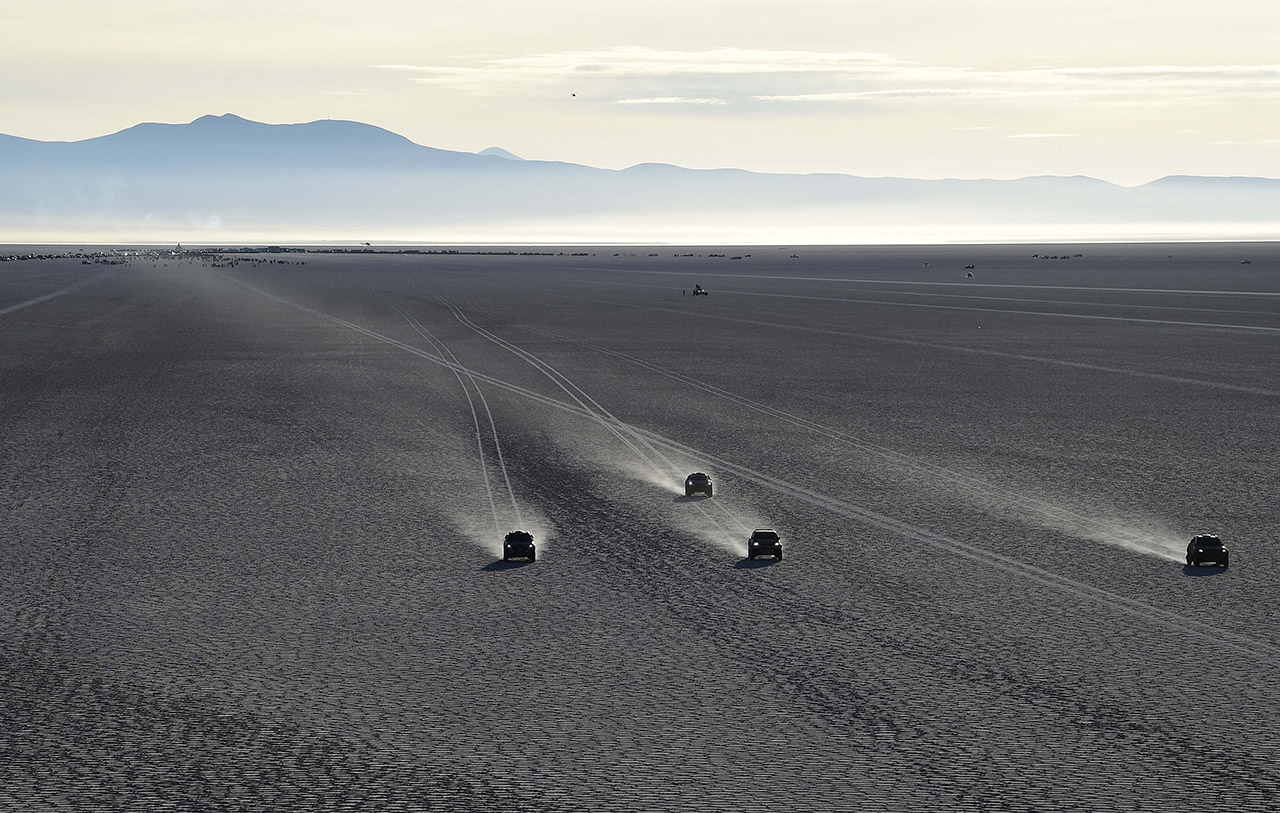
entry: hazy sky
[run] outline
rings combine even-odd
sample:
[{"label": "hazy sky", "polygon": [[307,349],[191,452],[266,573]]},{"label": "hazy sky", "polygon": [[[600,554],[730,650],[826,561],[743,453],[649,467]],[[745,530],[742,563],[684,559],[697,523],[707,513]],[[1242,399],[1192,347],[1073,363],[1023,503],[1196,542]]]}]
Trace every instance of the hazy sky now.
[{"label": "hazy sky", "polygon": [[1134,184],[1169,174],[1242,174],[1280,177],[1280,4],[1271,0],[948,0],[735,2],[506,2],[225,0],[216,3],[179,0],[60,0],[50,3],[7,3],[0,24],[0,133],[65,141],[105,134],[142,121],[180,122],[225,111],[271,123],[342,117],[377,124],[431,146],[471,151],[497,145],[528,158],[558,159],[616,168],[651,160],[695,167],[735,166],[755,170],[925,177],[1016,177],[1032,174],[1083,174]]}]

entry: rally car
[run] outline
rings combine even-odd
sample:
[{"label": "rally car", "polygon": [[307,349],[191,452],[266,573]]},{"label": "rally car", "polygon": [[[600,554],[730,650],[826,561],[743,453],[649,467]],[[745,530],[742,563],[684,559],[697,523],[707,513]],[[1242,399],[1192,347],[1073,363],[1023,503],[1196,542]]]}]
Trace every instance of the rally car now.
[{"label": "rally car", "polygon": [[1219,537],[1209,534],[1201,534],[1193,537],[1187,547],[1186,558],[1186,563],[1191,566],[1199,566],[1203,564],[1211,563],[1227,567],[1229,563],[1229,551],[1223,544]]},{"label": "rally car", "polygon": [[771,555],[777,560],[781,560],[783,556],[783,545],[776,531],[772,529],[755,529],[748,540],[748,558],[753,560],[759,556]]},{"label": "rally car", "polygon": [[514,531],[507,534],[504,540],[503,551],[503,560],[508,561],[514,558],[523,558],[531,562],[536,560],[536,548],[533,537],[530,533],[523,531]]},{"label": "rally car", "polygon": [[713,483],[711,478],[707,474],[700,472],[696,472],[689,475],[685,481],[685,496],[690,497],[701,494],[711,498],[713,495]]}]

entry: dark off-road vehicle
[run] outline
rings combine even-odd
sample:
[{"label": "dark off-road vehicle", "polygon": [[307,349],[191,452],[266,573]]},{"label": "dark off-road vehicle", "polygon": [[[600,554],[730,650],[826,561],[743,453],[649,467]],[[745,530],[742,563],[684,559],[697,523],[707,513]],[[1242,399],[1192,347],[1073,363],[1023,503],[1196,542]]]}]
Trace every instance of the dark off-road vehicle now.
[{"label": "dark off-road vehicle", "polygon": [[776,531],[772,529],[755,529],[748,540],[748,558],[754,560],[759,556],[772,555],[777,560],[781,560],[783,556],[783,545]]},{"label": "dark off-road vehicle", "polygon": [[696,472],[691,474],[686,478],[685,485],[685,497],[692,497],[699,494],[709,497],[713,497],[713,483],[711,478],[706,473]]},{"label": "dark off-road vehicle", "polygon": [[709,295],[709,292],[702,288],[700,284],[695,284],[692,294],[695,296],[703,295],[704,296]]},{"label": "dark off-road vehicle", "polygon": [[524,531],[514,531],[507,534],[504,540],[503,551],[503,560],[508,561],[514,558],[524,558],[531,562],[536,561],[536,548],[532,534]]},{"label": "dark off-road vehicle", "polygon": [[1188,545],[1186,555],[1186,563],[1191,566],[1199,566],[1210,563],[1227,567],[1229,563],[1229,551],[1223,544],[1219,537],[1209,534],[1201,534],[1194,537]]}]

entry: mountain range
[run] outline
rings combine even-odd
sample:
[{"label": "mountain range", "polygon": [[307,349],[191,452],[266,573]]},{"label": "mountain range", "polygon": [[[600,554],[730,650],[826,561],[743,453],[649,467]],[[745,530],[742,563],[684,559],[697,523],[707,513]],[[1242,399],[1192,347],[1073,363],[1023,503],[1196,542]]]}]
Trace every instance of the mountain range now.
[{"label": "mountain range", "polygon": [[326,120],[300,124],[268,125],[229,114],[201,117],[187,124],[143,123],[110,135],[73,142],[46,142],[0,134],[0,241],[13,242],[57,235],[220,240],[252,235],[300,239],[373,238],[433,241],[468,240],[512,241],[667,240],[674,242],[887,242],[914,234],[977,240],[1033,237],[1208,236],[1226,238],[1280,237],[1280,179],[1241,177],[1172,176],[1130,188],[1087,177],[1041,176],[1010,180],[872,178],[838,174],[767,174],[734,169],[696,170],[664,164],[641,164],[616,171],[563,162],[525,160],[495,146],[475,154],[427,147],[379,127],[351,121]]}]

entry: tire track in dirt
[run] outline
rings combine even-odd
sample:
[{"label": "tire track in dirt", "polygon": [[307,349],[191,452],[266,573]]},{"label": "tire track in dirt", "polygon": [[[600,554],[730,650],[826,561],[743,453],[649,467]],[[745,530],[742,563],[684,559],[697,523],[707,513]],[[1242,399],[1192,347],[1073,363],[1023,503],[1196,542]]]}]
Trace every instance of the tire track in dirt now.
[{"label": "tire track in dirt", "polygon": [[[1087,600],[1129,616],[1165,627],[1261,660],[1273,661],[1280,657],[1280,647],[1184,617],[1176,613],[1058,574],[975,545],[950,538],[766,474],[683,444],[642,428],[628,427],[655,444],[693,457],[711,461],[723,469],[766,488],[845,518],[855,520],[915,542]],[[443,366],[453,368],[454,364],[447,360],[365,327],[294,302],[224,274],[229,280],[282,304],[356,331]],[[478,379],[551,407],[599,422],[599,416],[583,406],[569,403],[476,371],[467,370]]]},{"label": "tire track in dirt", "polygon": [[[1205,295],[1239,297],[1280,297],[1280,292],[1270,291],[1247,291],[1200,289],[1137,288],[1094,286],[1069,286],[1004,283],[988,283],[894,280],[863,278],[802,276],[711,272],[698,271],[699,275],[713,278],[764,279],[791,282],[825,282],[855,284],[878,284],[904,286],[1015,289],[1112,293],[1166,294],[1175,295]],[[644,274],[688,277],[688,272],[591,267],[584,270],[612,273]]]},{"label": "tire track in dirt", "polygon": [[954,539],[820,493],[693,448],[642,429],[642,433],[673,450],[702,456],[738,476],[828,511],[997,569],[1107,605],[1126,614],[1196,635],[1201,638],[1226,646],[1240,653],[1267,660],[1280,659],[1280,647],[1194,620],[1149,604],[1038,567],[975,545]]},{"label": "tire track in dirt", "polygon": [[[650,454],[666,465],[666,474],[680,471],[676,465],[642,435],[634,431],[632,427],[618,418],[587,393],[552,366],[533,354],[481,327],[465,316],[461,311],[446,300],[441,300],[452,310],[459,321],[490,341],[520,357],[555,383],[603,426],[635,453],[637,457],[659,477],[664,475],[663,469],[650,459]],[[732,523],[745,533],[751,530],[722,503],[712,501],[712,505],[725,515],[726,521]],[[694,503],[695,507],[709,520],[731,534],[731,530],[720,521],[712,516],[702,503]]]},{"label": "tire track in dirt", "polygon": [[[501,525],[497,505],[486,462],[483,441],[483,435],[474,401],[471,392],[461,374],[456,367],[451,367],[466,399],[473,421],[477,450],[477,460],[492,516],[495,533],[501,535]],[[395,309],[415,331],[429,342],[443,358],[445,353],[432,335],[419,326],[407,312],[397,306]]]},{"label": "tire track in dirt", "polygon": [[[1015,700],[1076,737],[1091,737],[1096,732],[1150,755],[1157,764],[1176,764],[1189,753],[1219,760],[1224,742],[1190,735],[1167,717],[1156,717],[1110,693],[1099,693],[1047,678],[1044,663],[1025,667],[1017,660],[991,659],[992,646],[1007,658],[1012,647],[998,636],[986,642],[983,659],[936,628],[939,619],[929,607],[913,603],[913,612],[922,614],[904,635],[901,625],[887,624],[866,602],[844,598],[837,579],[826,578],[824,570],[809,571],[802,590],[786,580],[769,578],[772,562],[735,571],[743,577],[723,578],[723,568],[708,574],[706,555],[693,548],[626,538],[623,553],[600,560],[633,592],[649,596],[678,622],[677,627],[693,630],[725,657],[741,664],[746,702],[777,702],[790,709],[804,709],[793,719],[814,741],[839,740],[853,754],[874,754],[876,759],[893,760],[924,746],[952,767],[934,770],[943,778],[974,763],[970,745],[938,740],[937,715],[914,701],[940,681],[980,696]],[[1232,752],[1232,777],[1265,795],[1280,784],[1280,778],[1264,756]],[[573,492],[590,489],[558,469],[547,478],[569,483]],[[994,767],[1002,788],[1014,774]],[[879,675],[896,675],[891,688],[878,685]],[[609,509],[593,509],[607,522]],[[603,507],[605,495],[588,504]],[[916,766],[902,766],[909,775]]]},{"label": "tire track in dirt", "polygon": [[909,471],[925,474],[949,483],[982,500],[984,504],[1028,510],[1057,524],[1053,526],[1073,529],[1084,538],[1105,543],[1108,538],[1116,539],[1115,546],[1165,558],[1177,558],[1159,554],[1141,540],[1123,531],[1042,500],[1024,495],[974,476],[964,474],[899,452],[848,433],[707,383],[635,356],[606,348],[549,331],[518,325],[521,330],[555,339],[624,361],[750,410],[781,420],[789,424],[880,458]]},{"label": "tire track in dirt", "polygon": [[[975,347],[886,336],[862,332],[856,332],[814,323],[798,324],[775,321],[765,318],[742,318],[696,311],[640,305],[629,302],[617,302],[619,307],[679,315],[696,319],[705,319],[750,325],[754,327],[764,326],[824,335],[844,337],[892,345],[920,347],[946,352],[985,356],[1099,372],[1141,379],[1274,397],[1280,397],[1280,390],[1189,377],[1142,371],[1085,362]],[[761,308],[760,311],[770,316],[778,316],[777,310]],[[624,283],[596,283],[632,287]]]},{"label": "tire track in dirt", "polygon": [[[427,340],[442,358],[451,362],[453,372],[463,390],[472,414],[476,435],[479,461],[493,514],[496,534],[500,537],[503,533],[493,490],[490,485],[483,443],[483,435],[475,405],[461,371],[466,370],[446,344],[403,308],[396,306],[397,310],[417,333]],[[523,527],[523,519],[507,467],[498,431],[487,399],[474,375],[467,371],[466,375],[477,395],[485,412],[498,464],[518,527]]]},{"label": "tire track in dirt", "polygon": [[[1005,303],[1021,303],[1060,306],[1074,306],[1090,308],[1123,308],[1133,310],[1183,312],[1202,314],[1222,314],[1273,317],[1277,315],[1274,311],[1194,307],[1163,305],[1146,305],[1111,302],[1057,299],[1042,299],[1006,296],[940,293],[931,291],[893,291],[871,290],[865,293],[951,300],[969,300]],[[718,288],[715,292],[729,295],[786,298],[820,301],[861,303],[868,304],[899,305],[909,307],[931,307],[927,304],[904,302],[890,300],[865,300],[842,297],[791,294]],[[668,286],[646,285],[598,280],[582,280],[587,284],[669,290]],[[1058,312],[1034,312],[1038,315],[1071,315]],[[994,308],[979,308],[996,312],[1005,312]],[[952,305],[956,309],[975,309]],[[934,307],[947,308],[943,304]],[[889,281],[884,282],[891,285],[896,283]]]},{"label": "tire track in dirt", "polygon": [[1280,397],[1280,390],[1253,387],[1186,377],[1132,370],[1088,363],[979,348],[873,335],[830,328],[727,316],[664,308],[636,306],[641,309],[676,314],[698,318],[741,323],[756,326],[765,326],[828,335],[854,338],[883,343],[922,347],[950,352],[956,352],[1054,365],[1122,375],[1159,381],[1276,397]]},{"label": "tire track in dirt", "polygon": [[[889,300],[746,291],[738,291],[730,289],[718,289],[717,294],[721,295],[846,303],[906,308],[942,310],[1084,320],[1091,320],[1234,331],[1253,332],[1265,334],[1280,334],[1280,327],[1271,326],[1219,323],[1075,313],[1056,311],[1043,311],[1006,308],[989,308],[959,305],[949,305],[914,302],[900,302]],[[635,287],[657,287],[593,280],[583,280],[587,284]],[[1260,312],[1255,315],[1274,316],[1265,312]]]},{"label": "tire track in dirt", "polygon": [[18,303],[0,308],[0,316],[4,316],[13,312],[45,302],[58,297],[73,293],[110,277],[114,274],[116,270],[108,268],[88,278],[80,280],[61,289]]}]

